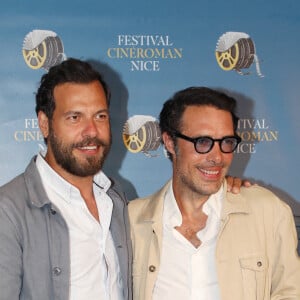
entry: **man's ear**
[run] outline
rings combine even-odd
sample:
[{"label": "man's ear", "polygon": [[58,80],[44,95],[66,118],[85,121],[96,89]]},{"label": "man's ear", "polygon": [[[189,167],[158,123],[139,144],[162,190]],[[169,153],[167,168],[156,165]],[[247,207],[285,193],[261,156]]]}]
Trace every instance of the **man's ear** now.
[{"label": "man's ear", "polygon": [[175,148],[173,139],[172,139],[168,133],[164,132],[162,135],[162,139],[166,149],[169,153],[174,154],[175,154]]},{"label": "man's ear", "polygon": [[47,138],[49,133],[49,120],[45,113],[41,111],[39,111],[38,114],[38,119],[39,127],[42,133],[44,138]]}]

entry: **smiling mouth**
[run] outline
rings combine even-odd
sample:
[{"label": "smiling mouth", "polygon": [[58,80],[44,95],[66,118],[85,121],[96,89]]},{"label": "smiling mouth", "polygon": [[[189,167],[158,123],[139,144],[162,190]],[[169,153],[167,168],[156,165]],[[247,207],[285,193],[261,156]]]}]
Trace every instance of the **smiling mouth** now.
[{"label": "smiling mouth", "polygon": [[212,170],[214,171],[210,170],[200,169],[201,172],[207,175],[217,175],[221,172],[218,170]]},{"label": "smiling mouth", "polygon": [[80,150],[95,150],[99,147],[95,145],[88,145],[90,146],[78,147]]},{"label": "smiling mouth", "polygon": [[93,155],[98,155],[100,147],[100,145],[93,144],[93,145],[78,146],[76,147],[77,151],[78,151],[84,155],[90,155],[95,156]]}]

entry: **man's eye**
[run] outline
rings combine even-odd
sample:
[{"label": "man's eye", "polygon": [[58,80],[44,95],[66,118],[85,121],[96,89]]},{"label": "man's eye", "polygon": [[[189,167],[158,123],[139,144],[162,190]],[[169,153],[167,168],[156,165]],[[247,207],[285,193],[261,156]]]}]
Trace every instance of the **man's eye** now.
[{"label": "man's eye", "polygon": [[230,138],[227,138],[223,140],[223,143],[230,146],[234,144],[235,144],[235,140]]},{"label": "man's eye", "polygon": [[211,140],[207,138],[199,138],[197,141],[198,144],[202,146],[210,145],[211,144]]},{"label": "man's eye", "polygon": [[77,115],[70,115],[70,117],[69,115],[67,119],[73,122],[78,120],[79,118],[79,116]]},{"label": "man's eye", "polygon": [[96,118],[100,120],[104,120],[108,119],[108,114],[104,113],[101,113],[97,114]]}]

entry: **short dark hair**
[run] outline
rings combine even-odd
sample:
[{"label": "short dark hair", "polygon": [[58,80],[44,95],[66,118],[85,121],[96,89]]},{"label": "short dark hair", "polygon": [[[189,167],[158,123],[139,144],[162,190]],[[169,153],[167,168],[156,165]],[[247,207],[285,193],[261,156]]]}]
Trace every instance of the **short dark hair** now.
[{"label": "short dark hair", "polygon": [[110,96],[110,92],[108,87],[106,83],[103,79],[101,74],[97,71],[87,62],[82,61],[78,59],[72,58],[68,58],[68,59],[57,65],[50,68],[48,72],[42,76],[39,87],[36,94],[36,106],[35,110],[37,115],[39,111],[44,112],[50,121],[52,119],[55,108],[54,89],[57,86],[61,84],[70,82],[75,83],[89,83],[95,81],[99,81],[103,88],[106,96],[107,104],[109,107]]},{"label": "short dark hair", "polygon": [[[162,133],[166,132],[173,140],[176,146],[176,138],[174,134],[175,131],[180,131],[182,116],[187,106],[201,106],[206,105],[216,107],[216,108],[230,112],[233,120],[234,131],[236,131],[238,122],[238,118],[235,113],[236,107],[236,100],[222,92],[210,88],[204,87],[191,87],[184,89],[177,92],[169,99],[165,102],[159,116],[159,124],[161,132]],[[172,159],[170,153],[169,154],[170,159]]]}]

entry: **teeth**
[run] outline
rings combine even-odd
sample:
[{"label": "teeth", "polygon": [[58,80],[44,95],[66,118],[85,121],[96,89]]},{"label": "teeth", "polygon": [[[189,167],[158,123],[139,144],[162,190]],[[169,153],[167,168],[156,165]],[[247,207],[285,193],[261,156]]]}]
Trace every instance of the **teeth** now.
[{"label": "teeth", "polygon": [[210,171],[201,169],[202,172],[207,174],[210,175],[216,175],[220,172],[218,171]]},{"label": "teeth", "polygon": [[84,146],[86,147],[81,147],[81,149],[86,150],[94,150],[98,147],[94,146]]}]

